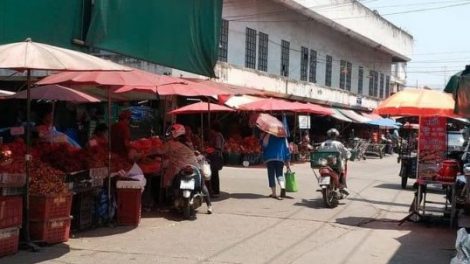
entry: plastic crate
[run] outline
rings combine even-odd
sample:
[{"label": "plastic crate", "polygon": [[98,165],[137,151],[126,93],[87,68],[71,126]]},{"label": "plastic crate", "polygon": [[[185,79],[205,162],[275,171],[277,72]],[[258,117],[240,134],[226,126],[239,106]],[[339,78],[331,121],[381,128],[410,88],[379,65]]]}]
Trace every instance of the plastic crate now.
[{"label": "plastic crate", "polygon": [[[138,226],[140,222],[141,216],[141,199],[142,193],[140,188],[132,188],[132,186],[129,188],[122,188],[125,186],[120,186],[122,187],[117,189],[117,221],[119,225]],[[119,181],[118,183],[123,182]]]},{"label": "plastic crate", "polygon": [[30,195],[30,219],[35,220],[43,221],[51,219],[59,218],[64,217],[69,217],[71,212],[72,198],[72,194],[63,194],[59,195],[52,195],[42,196]]},{"label": "plastic crate", "polygon": [[23,187],[26,183],[26,174],[22,173],[1,173],[0,176],[0,187]]},{"label": "plastic crate", "polygon": [[18,227],[22,225],[22,215],[23,201],[22,197],[14,196],[0,196],[0,229],[12,227]]},{"label": "plastic crate", "polygon": [[225,163],[228,165],[240,165],[242,162],[242,155],[239,153],[225,153],[224,156]]},{"label": "plastic crate", "polygon": [[70,233],[71,220],[70,217],[53,219],[43,221],[30,221],[30,235],[33,240],[47,243],[52,244],[64,242],[68,241]]},{"label": "plastic crate", "polygon": [[107,167],[104,167],[100,168],[91,168],[89,173],[92,180],[95,179],[103,179],[107,177],[108,177],[109,173],[108,174],[108,169]]},{"label": "plastic crate", "polygon": [[0,229],[0,257],[17,253],[19,244],[19,228],[17,227],[12,227],[14,228],[10,228]]},{"label": "plastic crate", "polygon": [[84,230],[88,229],[92,226],[93,222],[93,217],[95,197],[95,191],[89,191],[75,195],[74,194],[72,205],[72,230]]},{"label": "plastic crate", "polygon": [[24,191],[24,188],[22,187],[4,187],[0,188],[0,196],[16,196],[23,195]]},{"label": "plastic crate", "polygon": [[75,183],[85,181],[90,179],[90,171],[88,170],[82,170],[84,171],[80,171],[68,173],[66,175],[65,182],[71,182]]},{"label": "plastic crate", "polygon": [[[335,156],[337,159],[339,161],[340,152],[330,151],[315,151],[310,153],[310,158],[311,168],[320,168],[322,165],[318,162],[322,159],[326,159],[330,156]],[[336,161],[336,166],[332,166],[333,169],[338,169],[339,163],[338,161],[337,163]]]}]

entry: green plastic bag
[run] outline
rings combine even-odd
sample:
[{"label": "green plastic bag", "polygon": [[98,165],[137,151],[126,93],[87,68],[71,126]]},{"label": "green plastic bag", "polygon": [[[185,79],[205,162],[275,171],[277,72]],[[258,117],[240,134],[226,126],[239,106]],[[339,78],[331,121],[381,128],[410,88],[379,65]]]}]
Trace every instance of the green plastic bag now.
[{"label": "green plastic bag", "polygon": [[286,187],[286,191],[289,192],[297,192],[298,190],[295,177],[295,172],[289,171],[288,170],[285,174]]}]

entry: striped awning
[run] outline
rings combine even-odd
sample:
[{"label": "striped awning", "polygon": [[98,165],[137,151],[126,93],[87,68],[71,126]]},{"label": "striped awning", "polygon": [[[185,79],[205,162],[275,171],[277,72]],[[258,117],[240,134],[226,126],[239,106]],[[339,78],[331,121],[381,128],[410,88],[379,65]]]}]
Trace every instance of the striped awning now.
[{"label": "striped awning", "polygon": [[341,113],[351,120],[356,123],[366,123],[370,121],[372,120],[359,114],[352,110],[342,109],[338,109]]}]

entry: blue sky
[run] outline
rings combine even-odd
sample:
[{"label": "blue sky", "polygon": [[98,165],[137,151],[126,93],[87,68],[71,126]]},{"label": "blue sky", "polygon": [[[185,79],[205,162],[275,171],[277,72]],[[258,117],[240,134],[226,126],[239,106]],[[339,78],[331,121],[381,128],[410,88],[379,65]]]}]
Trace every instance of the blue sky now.
[{"label": "blue sky", "polygon": [[[453,74],[463,69],[466,64],[470,64],[470,0],[363,0],[362,2],[371,9],[377,9],[381,15],[410,10],[436,8],[440,9],[385,16],[388,20],[412,34],[414,38],[414,50],[411,62],[408,63],[408,86],[425,85],[433,88],[442,89],[446,81]],[[460,6],[441,8],[441,7],[460,4]]]}]

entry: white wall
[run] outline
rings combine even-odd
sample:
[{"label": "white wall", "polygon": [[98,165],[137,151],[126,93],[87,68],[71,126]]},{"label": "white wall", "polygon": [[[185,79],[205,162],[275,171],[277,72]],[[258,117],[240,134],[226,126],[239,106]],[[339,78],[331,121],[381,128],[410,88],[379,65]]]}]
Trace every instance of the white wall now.
[{"label": "white wall", "polygon": [[[317,86],[321,87],[325,85],[326,55],[333,56],[332,87],[339,88],[339,82],[340,60],[344,59],[352,63],[352,92],[357,94],[358,78],[358,66],[364,66],[364,77],[368,76],[370,69],[378,71],[387,75],[391,74],[392,55],[370,47],[361,42],[322,23],[314,21],[305,22],[306,16],[288,9],[282,4],[273,1],[261,0],[239,0],[224,2],[223,17],[229,21],[228,52],[228,63],[241,67],[245,65],[245,35],[246,26],[269,35],[268,60],[268,74],[280,75],[281,41],[285,40],[290,42],[290,52],[289,79],[300,80],[300,54],[301,46],[316,50],[318,59],[317,68]],[[363,79],[363,94],[368,96],[368,78]],[[270,14],[261,16],[249,16],[254,14]]]},{"label": "white wall", "polygon": [[283,3],[289,6],[294,7],[311,16],[317,18],[346,32],[351,32],[351,36],[362,37],[366,40],[376,44],[377,48],[388,50],[397,56],[407,60],[411,57],[413,46],[413,38],[411,35],[366,7],[357,0],[274,0]]}]

